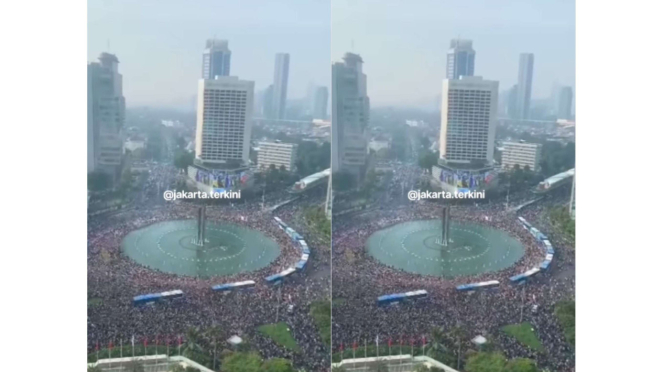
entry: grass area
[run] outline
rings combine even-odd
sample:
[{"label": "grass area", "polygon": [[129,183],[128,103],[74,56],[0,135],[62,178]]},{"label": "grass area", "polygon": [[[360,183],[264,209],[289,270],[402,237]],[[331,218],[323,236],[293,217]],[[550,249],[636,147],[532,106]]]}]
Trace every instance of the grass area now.
[{"label": "grass area", "polygon": [[102,304],[102,299],[100,298],[89,298],[87,303],[88,307],[93,307],[98,306]]},{"label": "grass area", "polygon": [[325,214],[324,207],[310,207],[304,212],[304,216],[307,223],[322,239],[327,242],[330,241],[331,235],[331,221],[327,219]]},{"label": "grass area", "polygon": [[311,314],[318,328],[323,341],[329,347],[331,343],[331,301],[327,300],[322,301],[317,301],[311,304]]},{"label": "grass area", "polygon": [[261,325],[263,326],[258,327],[258,330],[265,335],[273,340],[278,344],[288,349],[298,352],[300,351],[298,344],[292,336],[286,323],[282,322],[278,322],[280,323]]},{"label": "grass area", "polygon": [[575,300],[565,300],[563,301],[559,301],[555,306],[554,312],[557,317],[559,322],[562,326],[565,337],[571,345],[575,345]]},{"label": "grass area", "polygon": [[342,298],[336,298],[332,300],[333,306],[341,306],[345,304],[346,303],[346,299]]},{"label": "grass area", "polygon": [[543,347],[531,323],[525,321],[524,323],[509,325],[502,327],[502,331],[509,335],[513,337],[523,344],[537,351],[542,351]]},{"label": "grass area", "polygon": [[552,225],[570,240],[575,241],[575,221],[570,217],[568,207],[561,206],[552,209],[549,211],[549,215]]}]

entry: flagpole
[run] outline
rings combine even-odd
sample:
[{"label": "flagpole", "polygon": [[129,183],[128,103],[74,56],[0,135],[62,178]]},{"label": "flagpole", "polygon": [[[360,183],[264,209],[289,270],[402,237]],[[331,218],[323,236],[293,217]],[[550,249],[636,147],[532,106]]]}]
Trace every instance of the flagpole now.
[{"label": "flagpole", "polygon": [[365,338],[365,358],[367,358],[367,341]]},{"label": "flagpole", "polygon": [[132,335],[132,359],[135,358],[135,337],[136,336]]},{"label": "flagpole", "polygon": [[376,358],[379,359],[379,335],[376,335]]},{"label": "flagpole", "polygon": [[97,341],[96,346],[96,357],[98,363],[99,360],[99,341]]},{"label": "flagpole", "polygon": [[124,357],[123,356],[123,350],[122,337],[120,340],[120,358]]}]

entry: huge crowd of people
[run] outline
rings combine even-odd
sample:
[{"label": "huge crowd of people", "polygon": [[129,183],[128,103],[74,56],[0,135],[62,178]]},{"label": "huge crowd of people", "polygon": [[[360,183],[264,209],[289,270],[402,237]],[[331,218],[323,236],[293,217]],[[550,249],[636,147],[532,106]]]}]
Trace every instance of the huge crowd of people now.
[{"label": "huge crowd of people", "polygon": [[[440,219],[439,202],[411,202],[379,206],[368,211],[359,212],[334,221],[333,238],[333,318],[334,350],[338,351],[341,345],[363,344],[366,340],[373,345],[377,336],[385,345],[388,339],[429,339],[434,329],[442,328],[448,332],[455,327],[463,328],[465,336],[461,342],[460,352],[455,348],[449,352],[462,359],[466,352],[474,347],[470,339],[478,335],[485,336],[509,357],[523,357],[535,359],[539,366],[558,371],[574,371],[574,347],[568,343],[554,313],[554,306],[560,299],[573,299],[575,285],[573,244],[556,235],[543,210],[568,201],[568,192],[551,195],[516,212],[511,208],[534,198],[530,193],[512,194],[508,206],[503,199],[498,202],[455,205],[451,208],[452,220],[468,221],[504,231],[520,241],[526,249],[525,255],[515,264],[505,270],[464,277],[445,278],[407,273],[384,265],[369,255],[365,247],[367,238],[376,231],[404,221]],[[509,277],[538,266],[545,255],[537,242],[517,220],[517,216],[522,216],[547,234],[556,251],[551,270],[542,273],[523,285],[510,284]],[[502,331],[500,327],[529,321],[534,327],[546,352],[537,352],[522,344]],[[405,292],[424,288],[430,295],[424,300],[383,307],[377,306],[376,298],[381,295]],[[495,290],[460,293],[455,290],[456,285],[497,279],[501,283]],[[400,188],[399,177],[392,180]]]},{"label": "huge crowd of people", "polygon": [[[167,220],[195,219],[196,206],[186,202],[173,202],[153,208],[141,207],[114,214],[90,218],[88,225],[88,299],[95,299],[94,305],[88,305],[88,347],[91,352],[100,344],[128,345],[133,336],[139,345],[146,339],[151,346],[159,339],[162,345],[168,338],[174,345],[174,340],[185,335],[190,328],[197,328],[202,332],[216,324],[220,329],[223,341],[237,334],[261,353],[264,358],[283,357],[292,360],[295,366],[310,371],[321,371],[330,368],[329,353],[310,314],[310,304],[329,297],[329,275],[320,275],[329,264],[329,248],[319,245],[323,240],[301,222],[302,210],[310,203],[323,203],[323,198],[296,200],[275,210],[268,208],[292,197],[283,193],[270,196],[268,203],[240,201],[207,207],[207,220],[234,223],[258,230],[278,243],[282,254],[268,267],[252,272],[220,277],[205,278],[180,276],[161,272],[137,264],[122,253],[121,241],[129,232],[154,223]],[[268,285],[263,278],[295,265],[301,253],[284,232],[279,229],[273,219],[277,215],[306,238],[312,252],[308,267],[279,286]],[[301,349],[301,352],[292,352],[260,333],[257,327],[279,321],[287,323],[291,333]],[[132,300],[134,296],[165,291],[180,289],[185,293],[182,300],[136,307]],[[234,282],[253,279],[257,285],[251,290],[224,295],[210,290],[213,285]],[[156,170],[150,176],[152,191],[164,172]]]}]

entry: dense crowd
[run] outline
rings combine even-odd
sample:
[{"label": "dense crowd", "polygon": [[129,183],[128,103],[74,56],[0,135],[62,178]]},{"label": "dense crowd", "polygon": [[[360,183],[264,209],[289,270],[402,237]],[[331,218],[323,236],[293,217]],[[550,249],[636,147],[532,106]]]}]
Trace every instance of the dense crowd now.
[{"label": "dense crowd", "polygon": [[[329,247],[319,246],[320,239],[299,222],[300,211],[312,200],[297,201],[274,210],[257,202],[240,202],[207,208],[207,221],[230,222],[261,231],[279,244],[282,254],[268,267],[253,272],[213,278],[199,278],[172,275],[141,266],[122,254],[121,241],[129,232],[160,221],[184,219],[195,219],[196,207],[185,202],[177,202],[154,208],[138,208],[113,215],[90,219],[88,226],[88,298],[100,299],[98,305],[88,306],[88,347],[91,352],[99,342],[102,346],[110,343],[128,345],[133,335],[140,346],[145,338],[152,345],[159,339],[162,345],[169,338],[172,346],[177,336],[183,337],[189,328],[198,327],[202,332],[214,325],[220,327],[223,341],[234,335],[242,337],[266,358],[283,357],[292,360],[295,366],[311,371],[327,370],[329,363],[329,354],[310,315],[310,303],[329,297],[329,276],[319,275],[319,267],[328,266]],[[312,252],[309,264],[303,275],[296,275],[280,286],[267,285],[263,278],[294,265],[301,254],[289,238],[273,221],[273,216],[279,216],[307,239]],[[288,351],[257,331],[257,327],[277,321],[287,322],[293,336],[302,350],[297,353]],[[181,289],[185,295],[183,300],[138,307],[133,306],[132,298],[138,295],[165,291]],[[212,291],[210,287],[216,284],[235,282],[243,280],[254,280],[257,284],[253,290],[223,295]],[[287,200],[286,194],[269,198],[273,204]]]},{"label": "dense crowd", "polygon": [[[459,326],[465,331],[460,353],[461,357],[473,347],[471,339],[478,335],[484,335],[509,357],[525,357],[535,359],[539,365],[559,372],[574,370],[574,349],[567,342],[553,312],[555,303],[561,299],[573,298],[575,285],[573,245],[555,235],[543,212],[546,208],[563,203],[567,193],[547,197],[515,213],[511,207],[533,198],[531,194],[522,193],[512,196],[507,209],[505,201],[453,206],[451,210],[453,220],[477,223],[507,232],[522,243],[526,250],[525,255],[514,265],[502,271],[450,279],[412,274],[388,267],[372,258],[365,249],[366,239],[375,232],[401,222],[416,220],[440,219],[439,204],[426,202],[412,203],[396,208],[392,205],[383,205],[378,208],[334,221],[333,238],[333,297],[336,301],[333,310],[334,351],[342,345],[374,343],[376,336],[386,345],[388,337],[394,340],[426,337],[428,340],[433,330],[441,327],[447,331]],[[551,269],[521,286],[511,285],[508,278],[537,266],[543,260],[544,254],[534,238],[517,221],[519,214],[547,234],[556,251]],[[499,330],[502,326],[526,321],[533,324],[546,352],[535,352]],[[426,289],[430,297],[421,301],[385,307],[377,307],[377,296],[408,291]],[[498,279],[501,284],[496,290],[468,293],[457,293],[455,285]],[[458,358],[458,351],[456,346],[451,352]]]}]

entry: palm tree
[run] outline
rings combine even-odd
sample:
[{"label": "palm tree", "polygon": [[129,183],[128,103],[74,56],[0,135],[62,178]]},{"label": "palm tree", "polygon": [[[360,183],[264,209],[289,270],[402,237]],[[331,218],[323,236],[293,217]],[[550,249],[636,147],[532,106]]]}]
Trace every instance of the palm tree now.
[{"label": "palm tree", "polygon": [[192,328],[187,329],[186,335],[186,339],[184,343],[184,348],[183,352],[184,356],[189,358],[193,358],[195,354],[199,354],[205,352],[200,344],[201,335],[198,328]]},{"label": "palm tree", "polygon": [[434,359],[438,359],[444,353],[449,352],[445,344],[445,336],[444,329],[441,327],[432,330],[431,335],[431,339],[430,346],[426,354]]},{"label": "palm tree", "polygon": [[219,346],[219,342],[221,338],[221,328],[217,324],[213,324],[206,332],[205,335],[212,350],[213,354],[213,370],[216,370],[217,352],[217,347]]}]

